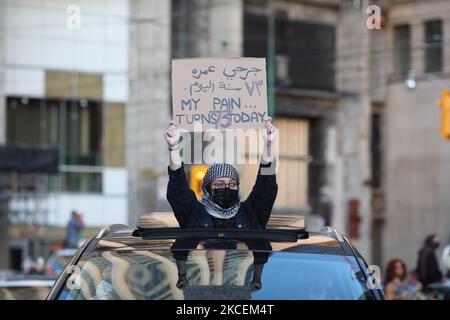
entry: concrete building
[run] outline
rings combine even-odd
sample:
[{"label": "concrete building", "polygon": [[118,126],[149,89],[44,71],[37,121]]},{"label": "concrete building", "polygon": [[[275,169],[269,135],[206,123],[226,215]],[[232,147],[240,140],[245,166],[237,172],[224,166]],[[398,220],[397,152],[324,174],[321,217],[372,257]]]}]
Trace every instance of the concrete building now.
[{"label": "concrete building", "polygon": [[[24,1],[0,1],[0,143],[21,143],[58,146],[60,153],[60,173],[49,178],[46,194],[42,198],[14,196],[10,204],[10,221],[17,225],[35,223],[46,226],[59,227],[61,231],[55,240],[60,242],[72,210],[80,210],[84,215],[86,224],[91,227],[100,227],[112,223],[127,223],[128,183],[125,159],[125,107],[129,99],[129,25],[129,2],[124,0],[106,1],[44,1],[36,2]],[[27,238],[45,238],[46,230],[41,230],[39,234],[11,231],[10,247],[19,260],[31,252]],[[48,247],[46,252],[39,249],[33,255],[48,254]]]},{"label": "concrete building", "polygon": [[169,208],[164,196],[167,183],[167,148],[163,136],[170,117],[170,87],[171,37],[170,33],[171,17],[171,8],[170,1],[148,1],[129,1],[130,13],[133,22],[130,26],[130,101],[126,111],[126,158],[128,174],[129,199],[128,204],[128,224],[135,225],[140,215],[145,212],[158,211]]},{"label": "concrete building", "polygon": [[[450,185],[450,142],[443,139],[440,135],[440,110],[434,102],[440,98],[442,90],[450,87],[449,73],[450,69],[450,48],[447,40],[450,35],[450,2],[434,0],[432,1],[394,1],[388,11],[387,38],[385,46],[391,54],[386,55],[388,73],[384,116],[385,122],[383,133],[385,155],[384,160],[384,173],[386,201],[385,210],[385,226],[383,232],[383,261],[396,257],[403,259],[411,269],[415,267],[418,249],[422,246],[426,235],[435,233],[439,235],[443,244],[447,243],[450,231],[450,200],[448,196]],[[415,76],[410,75],[415,81],[415,88],[408,89],[404,83],[410,70],[414,71]]]}]

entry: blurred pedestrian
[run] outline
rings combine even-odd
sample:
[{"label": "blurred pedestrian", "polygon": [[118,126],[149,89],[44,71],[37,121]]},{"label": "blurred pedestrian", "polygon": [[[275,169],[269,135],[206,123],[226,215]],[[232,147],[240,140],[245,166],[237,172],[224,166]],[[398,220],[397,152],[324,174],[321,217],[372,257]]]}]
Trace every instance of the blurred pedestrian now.
[{"label": "blurred pedestrian", "polygon": [[67,228],[67,233],[66,238],[64,243],[64,247],[69,248],[78,248],[79,240],[80,242],[81,238],[82,231],[85,227],[85,225],[83,219],[82,214],[74,210],[73,210],[71,214],[71,218],[68,223]]},{"label": "blurred pedestrian", "polygon": [[420,283],[408,283],[407,278],[408,273],[406,265],[402,260],[398,259],[394,259],[389,262],[386,271],[385,284],[384,288],[386,297],[389,300],[410,300],[415,298],[416,294],[420,291],[421,287]]},{"label": "blurred pedestrian", "polygon": [[40,256],[36,259],[34,266],[34,274],[43,275],[45,272],[45,261],[44,257]]},{"label": "blurred pedestrian", "polygon": [[438,237],[435,233],[426,237],[424,245],[422,249],[418,252],[417,270],[419,281],[424,285],[424,290],[427,291],[428,287],[431,283],[439,282],[443,280],[442,274],[440,270],[438,260],[435,251],[440,246],[440,242]]},{"label": "blurred pedestrian", "polygon": [[447,246],[444,248],[441,259],[441,262],[443,270],[444,273],[447,278],[450,278],[450,234]]},{"label": "blurred pedestrian", "polygon": [[23,261],[22,265],[22,269],[24,274],[35,275],[42,275],[44,274],[45,264],[45,260],[42,256],[38,256],[36,260],[34,260],[29,257],[28,257]]},{"label": "blurred pedestrian", "polygon": [[28,256],[22,262],[22,272],[25,274],[32,274],[34,271],[34,262],[32,258]]}]

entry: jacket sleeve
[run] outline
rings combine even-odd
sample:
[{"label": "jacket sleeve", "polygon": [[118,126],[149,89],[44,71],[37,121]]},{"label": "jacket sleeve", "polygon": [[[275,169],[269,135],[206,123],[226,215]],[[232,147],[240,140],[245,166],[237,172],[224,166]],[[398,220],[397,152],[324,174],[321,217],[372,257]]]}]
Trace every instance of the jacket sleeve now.
[{"label": "jacket sleeve", "polygon": [[187,225],[193,209],[198,202],[197,198],[195,194],[190,188],[188,184],[184,169],[184,162],[178,170],[172,170],[168,167],[169,180],[167,190],[167,199],[171,206],[175,216],[181,228],[185,228]]},{"label": "jacket sleeve", "polygon": [[255,184],[245,203],[246,203],[247,209],[251,215],[251,219],[256,222],[258,226],[265,227],[270,217],[273,206],[277,195],[278,187],[276,180],[275,163],[271,163],[263,164],[261,163],[258,170],[258,173]]}]

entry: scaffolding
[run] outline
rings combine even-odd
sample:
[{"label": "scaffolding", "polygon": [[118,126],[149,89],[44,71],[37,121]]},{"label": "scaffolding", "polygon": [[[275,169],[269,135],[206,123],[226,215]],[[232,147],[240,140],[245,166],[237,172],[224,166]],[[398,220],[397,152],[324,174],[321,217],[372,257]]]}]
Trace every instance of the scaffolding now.
[{"label": "scaffolding", "polygon": [[39,173],[20,174],[15,172],[8,174],[1,174],[0,178],[3,191],[3,197],[7,199],[8,203],[8,223],[16,225],[35,225],[46,226],[48,219],[48,203],[47,199],[49,186],[48,185],[49,178],[47,173]]},{"label": "scaffolding", "polygon": [[48,221],[48,203],[49,175],[58,171],[58,149],[39,148],[27,146],[0,146],[0,268],[10,268],[10,250],[9,225],[19,225],[24,227],[23,240],[28,243],[30,238],[42,236]]}]

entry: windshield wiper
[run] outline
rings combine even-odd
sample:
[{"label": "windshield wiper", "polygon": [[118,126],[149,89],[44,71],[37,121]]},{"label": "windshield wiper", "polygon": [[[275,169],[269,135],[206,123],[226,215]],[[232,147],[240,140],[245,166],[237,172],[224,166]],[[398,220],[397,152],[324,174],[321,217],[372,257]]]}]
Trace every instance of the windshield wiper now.
[{"label": "windshield wiper", "polygon": [[239,240],[267,240],[273,242],[295,242],[299,239],[305,239],[309,238],[309,234],[304,228],[300,229],[267,229],[263,230],[233,229],[192,229],[170,228],[146,228],[138,227],[133,233],[132,235],[147,240],[176,239],[216,239]]}]

